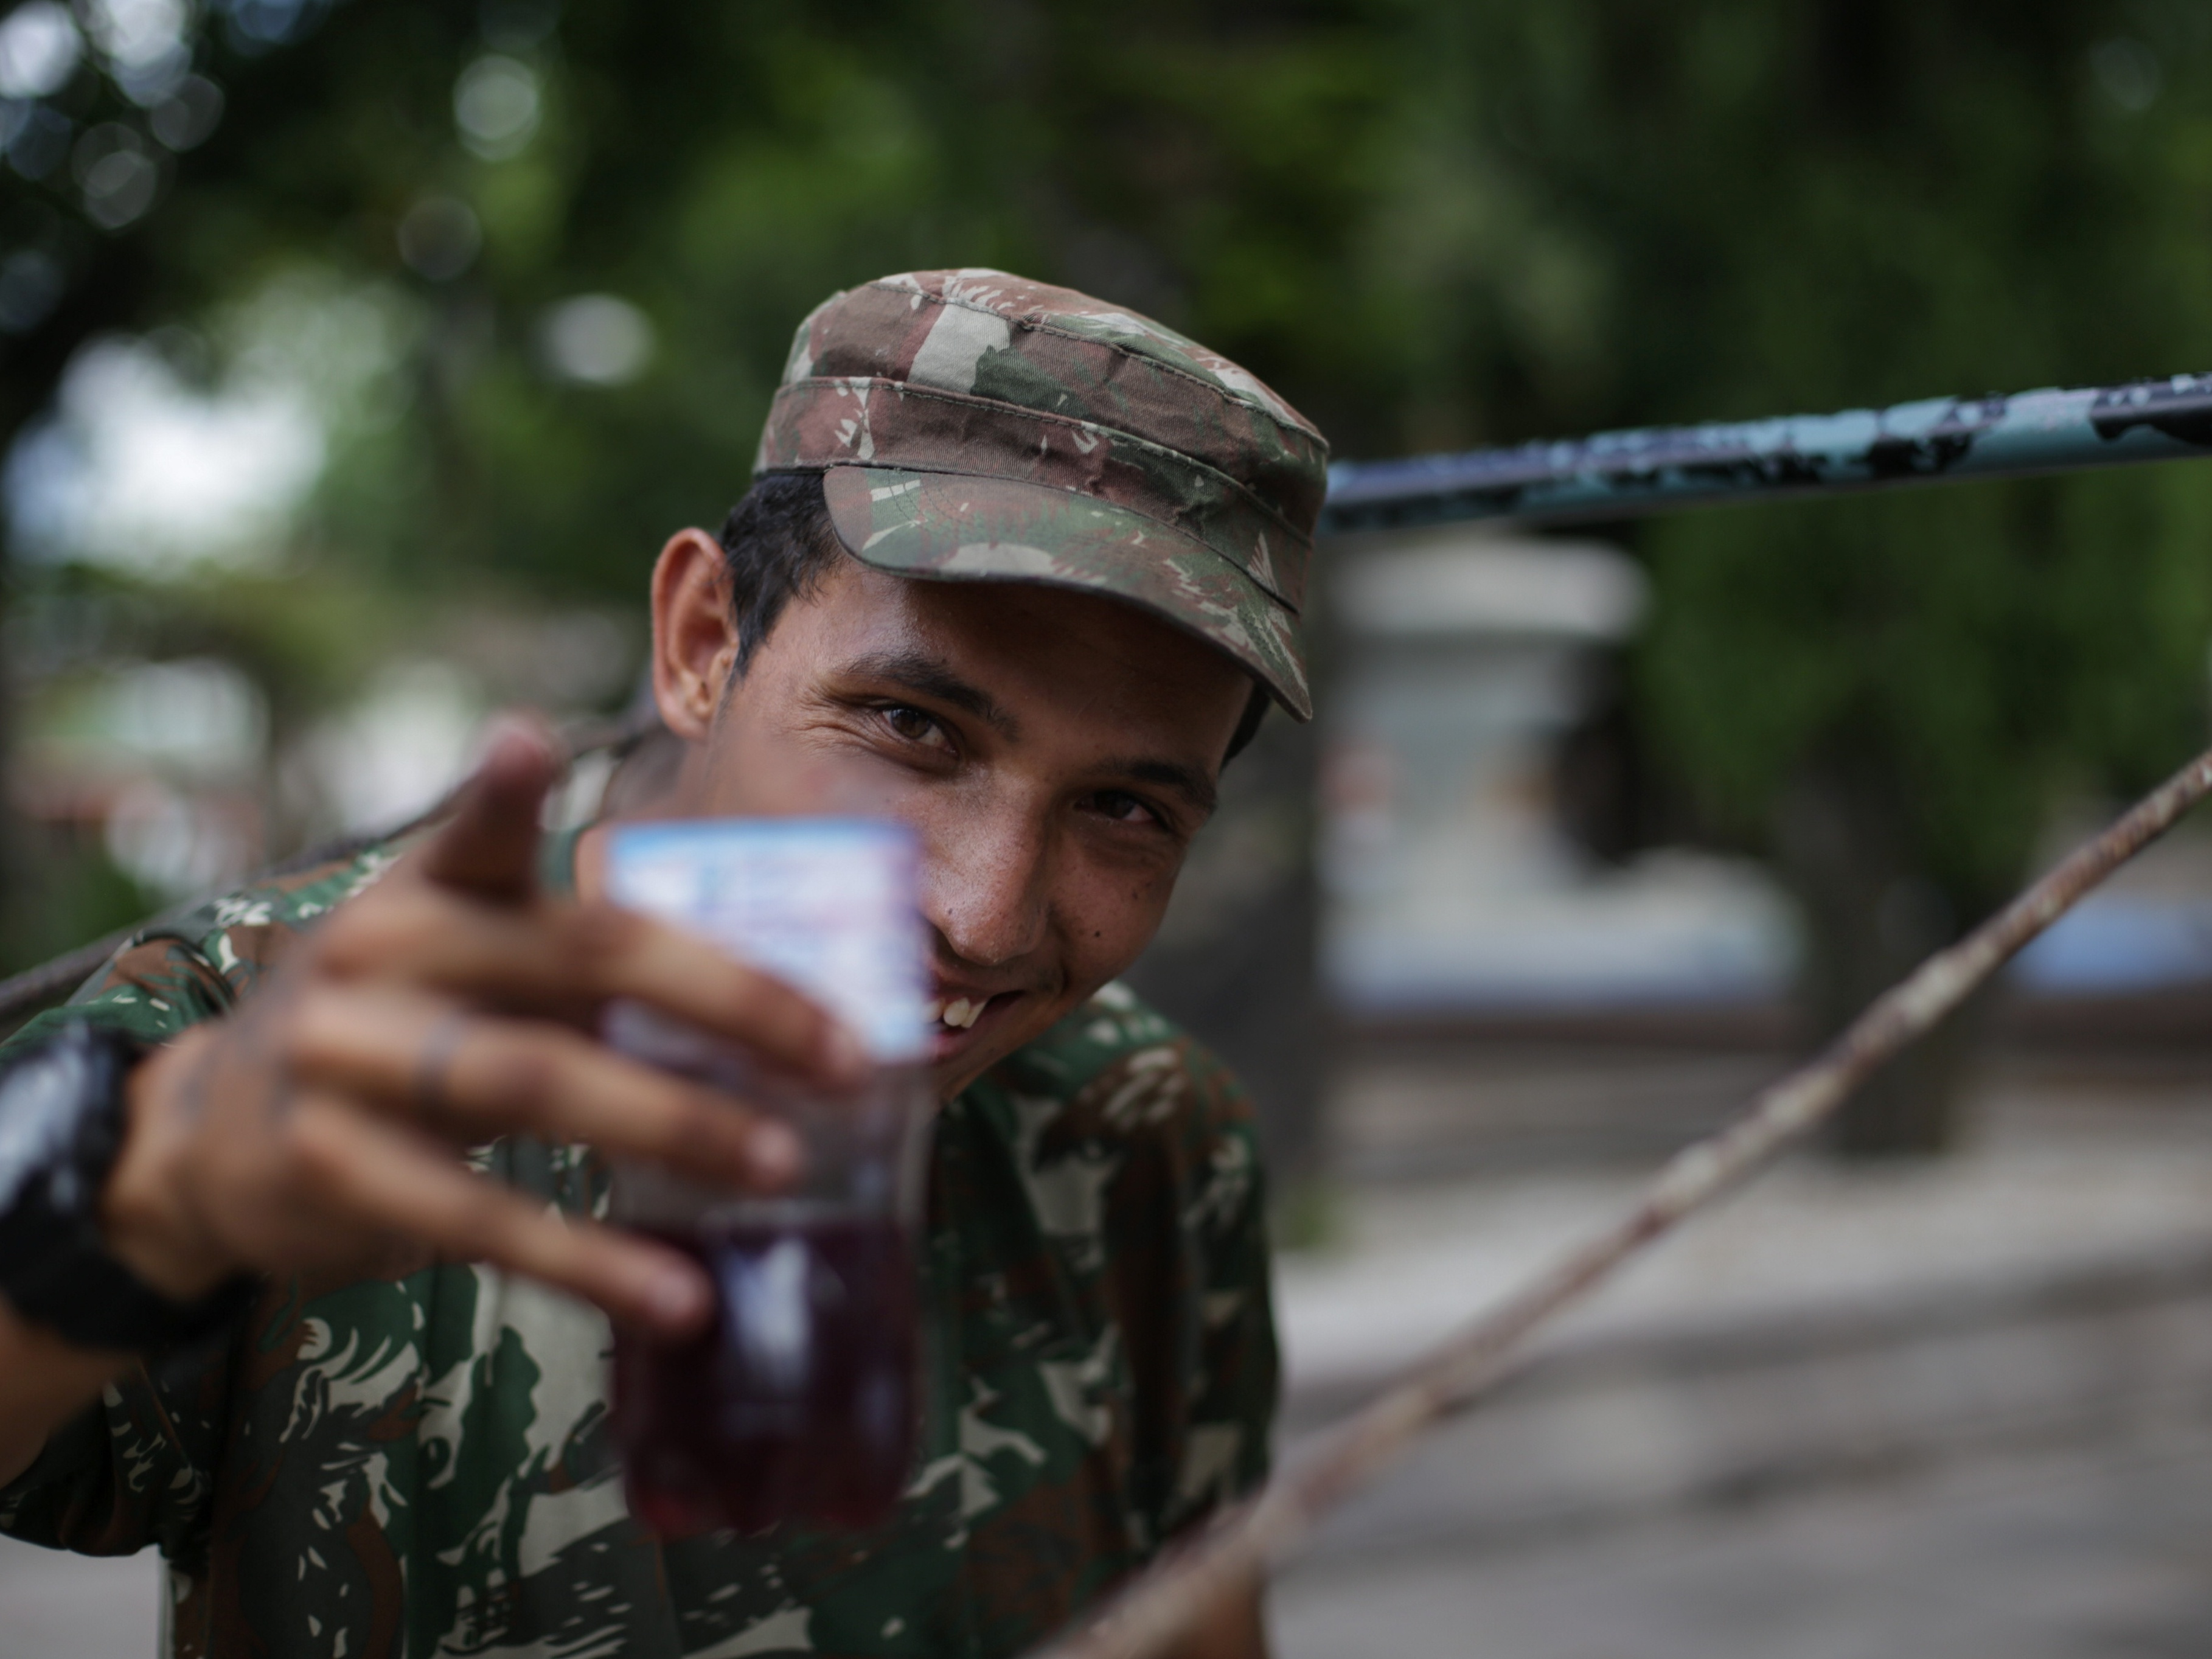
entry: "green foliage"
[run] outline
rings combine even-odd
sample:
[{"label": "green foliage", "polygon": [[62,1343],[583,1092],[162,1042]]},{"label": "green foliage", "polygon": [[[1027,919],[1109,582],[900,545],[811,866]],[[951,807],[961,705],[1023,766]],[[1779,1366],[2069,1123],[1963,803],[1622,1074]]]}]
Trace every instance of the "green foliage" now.
[{"label": "green foliage", "polygon": [[2202,740],[2206,640],[2212,639],[2212,581],[2203,532],[2212,495],[2185,475],[2172,482],[2118,477],[1950,489],[1723,514],[1654,526],[1646,539],[1662,606],[1643,659],[1643,692],[1674,756],[1713,820],[1756,841],[1768,830],[1773,804],[1809,760],[1838,763],[1865,787],[1887,787],[1900,802],[1921,869],[1965,915],[1987,908],[2017,881],[2058,787],[2128,784],[2168,769]]},{"label": "green foliage", "polygon": [[[1405,27],[1428,43],[1405,104],[1414,198],[1440,203],[1442,235],[1425,239],[1414,206],[1396,210],[1434,264],[1394,255],[1401,330],[1457,349],[1408,374],[1408,441],[1471,432],[1501,440],[1598,427],[1863,406],[1935,393],[2109,381],[2197,366],[2212,356],[2202,199],[2212,150],[2212,16],[2185,4],[1932,4],[1705,0],[1695,5],[1402,7]],[[1911,861],[1965,918],[2014,884],[2058,788],[2127,786],[2165,769],[2201,741],[2212,614],[2212,475],[2186,468],[1688,515],[1638,529],[1658,599],[1635,686],[1662,761],[1720,834],[1765,846],[1778,802],[1807,769],[1832,766],[1890,801],[1909,835]]]},{"label": "green foliage", "polygon": [[[159,899],[118,869],[97,842],[71,836],[40,836],[39,844],[17,847],[17,856],[35,860],[42,877],[27,902],[20,906],[12,927],[0,935],[0,976],[17,972],[142,921],[159,908]],[[13,1028],[0,1019],[0,1036]]]},{"label": "green foliage", "polygon": [[[1940,392],[2100,381],[2212,363],[2212,253],[2202,209],[2212,176],[2212,13],[2180,0],[1316,0],[1252,3],[732,0],[677,8],[573,0],[563,9],[354,0],[271,50],[210,26],[199,58],[230,97],[215,138],[177,161],[163,201],[122,233],[87,230],[68,182],[11,186],[0,237],[66,252],[71,297],[5,351],[15,421],[92,332],[202,316],[307,265],[404,313],[388,418],[351,429],[289,568],[396,594],[396,609],[471,592],[629,601],[671,527],[714,520],[743,488],[763,407],[797,318],[831,289],[900,267],[995,263],[1125,298],[1248,362],[1359,456],[1619,426],[1820,409]],[[1826,757],[1896,798],[1922,871],[1969,914],[2014,880],[2055,788],[2130,782],[2166,764],[2200,734],[2212,611],[2212,473],[2185,469],[1687,516],[1639,532],[1659,602],[1635,683],[1662,761],[1720,832],[1759,844],[1792,778]],[[548,374],[539,339],[549,306],[601,290],[642,308],[659,350],[628,385],[579,385]],[[538,77],[536,135],[503,160],[471,154],[455,131],[456,77],[494,52]],[[467,203],[483,239],[466,270],[434,282],[402,263],[398,229],[429,193]],[[142,118],[88,72],[56,100],[81,121]]]}]

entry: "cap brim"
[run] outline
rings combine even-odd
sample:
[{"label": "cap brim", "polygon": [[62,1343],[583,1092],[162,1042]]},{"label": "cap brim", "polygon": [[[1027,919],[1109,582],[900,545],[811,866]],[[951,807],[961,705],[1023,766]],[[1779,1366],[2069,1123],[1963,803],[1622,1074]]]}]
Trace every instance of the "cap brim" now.
[{"label": "cap brim", "polygon": [[1099,592],[1140,605],[1218,647],[1255,677],[1290,714],[1303,721],[1312,716],[1303,641],[1297,617],[1241,570],[1206,544],[1142,514],[1070,491],[1007,479],[845,465],[824,471],[825,496],[840,540],[855,557],[878,569],[929,579],[1035,582]]}]

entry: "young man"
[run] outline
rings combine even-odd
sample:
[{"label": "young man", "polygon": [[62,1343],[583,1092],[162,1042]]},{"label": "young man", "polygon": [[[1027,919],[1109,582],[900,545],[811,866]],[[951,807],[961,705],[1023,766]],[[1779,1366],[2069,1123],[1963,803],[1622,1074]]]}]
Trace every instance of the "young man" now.
[{"label": "young man", "polygon": [[[627,1516],[605,1425],[607,1316],[676,1334],[696,1328],[710,1293],[685,1260],[591,1220],[605,1152],[651,1157],[730,1185],[773,1188],[795,1168],[791,1138],[732,1101],[626,1061],[592,1038],[605,1003],[634,997],[825,1079],[861,1065],[855,1042],[795,993],[599,898],[599,832],[539,845],[536,822],[555,762],[526,729],[502,733],[451,820],[427,838],[248,890],[134,942],[79,999],[9,1043],[0,1098],[0,1529],[95,1553],[159,1545],[170,1564],[169,1644],[177,1656],[1012,1655],[1046,1637],[1265,1471],[1276,1380],[1260,1182],[1245,1102],[1212,1060],[1112,982],[1149,941],[1226,760],[1272,700],[1310,714],[1296,615],[1326,471],[1321,436],[1249,374],[1164,328],[1079,295],[986,270],[895,276],[834,297],[801,325],[745,498],[717,541],[685,530],[664,548],[652,581],[654,694],[684,759],[656,813],[687,817],[835,809],[896,815],[919,833],[939,1021],[925,1285],[933,1371],[920,1467],[892,1519],[871,1532],[655,1539]],[[1193,1650],[1258,1653],[1256,1598]]]}]

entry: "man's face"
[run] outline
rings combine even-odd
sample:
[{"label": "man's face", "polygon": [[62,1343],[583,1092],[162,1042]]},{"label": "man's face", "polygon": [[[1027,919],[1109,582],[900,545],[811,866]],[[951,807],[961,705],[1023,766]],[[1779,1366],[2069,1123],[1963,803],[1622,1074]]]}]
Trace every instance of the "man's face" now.
[{"label": "man's face", "polygon": [[[1218,769],[1248,698],[1250,681],[1218,653],[1143,611],[1101,596],[1025,584],[907,580],[842,559],[814,593],[789,605],[695,739],[674,806],[704,816],[860,811],[896,817],[920,836],[921,904],[932,933],[932,994],[951,1018],[933,1028],[934,1081],[945,1099],[1048,1027],[1134,960],[1155,932],[1191,838],[1211,813]],[[702,678],[715,672],[712,626],[704,617],[679,617],[684,587],[664,583],[656,591],[656,622],[664,669],[688,622]],[[690,602],[726,605],[718,585]]]}]

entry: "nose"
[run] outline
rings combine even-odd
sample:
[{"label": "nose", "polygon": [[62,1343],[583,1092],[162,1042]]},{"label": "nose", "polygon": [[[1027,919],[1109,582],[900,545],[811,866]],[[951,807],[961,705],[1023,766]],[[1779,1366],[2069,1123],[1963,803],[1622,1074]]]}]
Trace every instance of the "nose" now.
[{"label": "nose", "polygon": [[966,820],[955,828],[930,836],[926,843],[921,883],[923,915],[957,957],[976,967],[999,967],[1039,950],[1048,932],[1049,851],[1043,825],[1024,814],[1009,812]]}]

